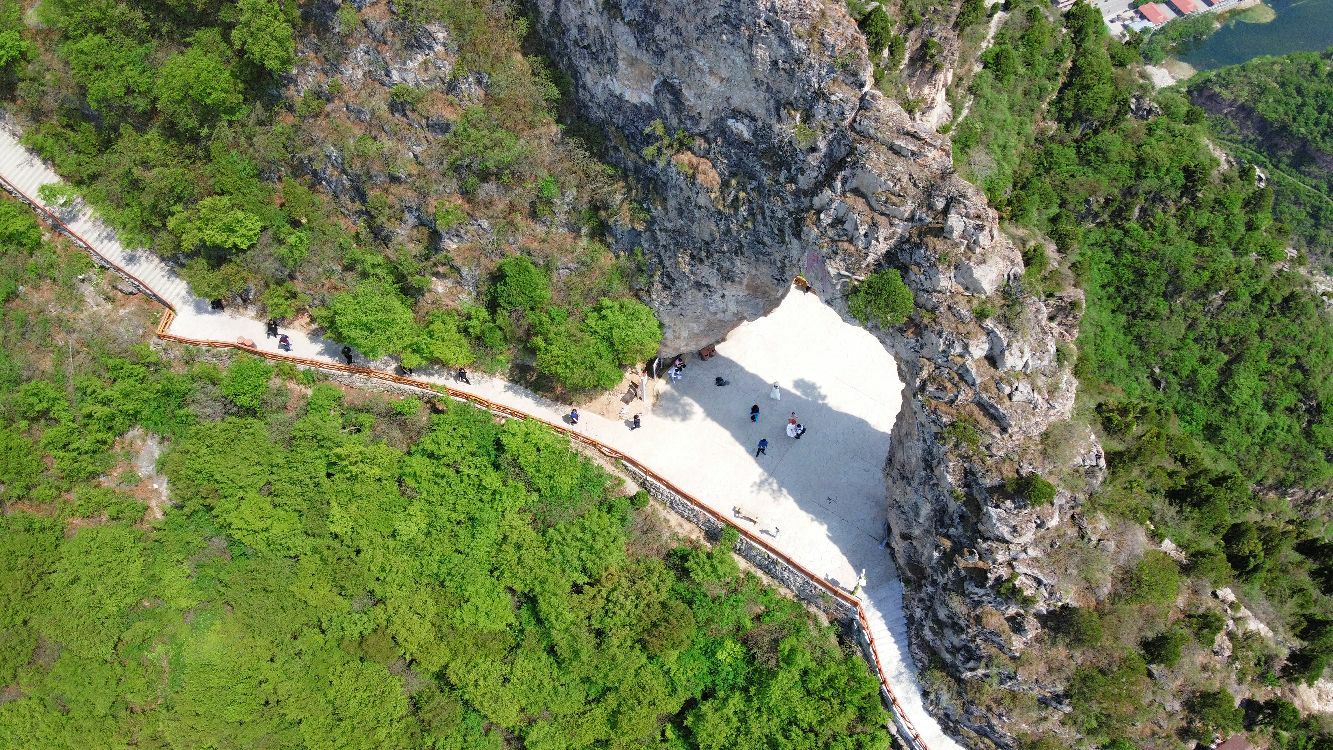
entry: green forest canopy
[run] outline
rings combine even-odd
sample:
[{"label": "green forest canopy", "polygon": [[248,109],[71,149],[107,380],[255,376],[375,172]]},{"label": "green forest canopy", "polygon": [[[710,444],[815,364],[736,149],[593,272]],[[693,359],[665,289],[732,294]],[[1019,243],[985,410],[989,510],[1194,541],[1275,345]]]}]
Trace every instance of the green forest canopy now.
[{"label": "green forest canopy", "polygon": [[[1185,573],[1206,591],[1229,585],[1278,629],[1299,641],[1290,654],[1238,638],[1228,673],[1264,691],[1283,682],[1314,681],[1333,660],[1333,570],[1327,505],[1315,500],[1333,478],[1333,324],[1308,283],[1286,260],[1287,229],[1274,219],[1275,190],[1257,187],[1252,169],[1223,168],[1207,144],[1213,135],[1203,111],[1172,90],[1154,93],[1135,75],[1136,50],[1107,37],[1100,11],[1080,1],[1057,23],[1044,2],[1016,2],[971,86],[973,105],[956,130],[955,161],[962,173],[982,187],[1006,221],[1050,237],[1086,294],[1078,350],[1079,395],[1100,429],[1111,475],[1091,499],[1092,507],[1145,524],[1186,551]],[[1171,627],[1221,616],[1189,597],[1193,610],[1175,611],[1176,594],[1184,589],[1176,563],[1155,552],[1097,604],[1053,623],[1049,637],[1076,650],[1070,688],[1075,711],[1065,721],[1105,746],[1129,747],[1162,717],[1150,718],[1154,686],[1143,661],[1173,662],[1187,640],[1211,649],[1217,628],[1196,628],[1192,640]],[[1195,690],[1179,720],[1181,731],[1200,737],[1230,726],[1235,717],[1217,712],[1216,686],[1187,668],[1168,677],[1173,694]],[[1274,734],[1272,742],[1295,748],[1329,740],[1313,720],[1294,720]],[[1133,97],[1153,97],[1160,113],[1133,117],[1129,104]],[[1054,292],[1038,285],[1008,290],[1008,296]],[[1309,91],[1322,85],[1322,71],[1298,90]],[[1294,105],[1273,92],[1274,108]]]},{"label": "green forest canopy", "polygon": [[[545,427],[446,402],[433,414],[420,401],[347,391],[243,354],[220,366],[187,350],[172,352],[179,366],[123,334],[132,316],[85,315],[76,277],[90,268],[82,255],[46,246],[24,207],[0,200],[0,230],[15,240],[0,248],[0,288],[7,291],[0,327],[0,669],[0,747],[317,748],[495,748],[520,740],[526,748],[888,748],[879,684],[860,657],[797,603],[740,571],[726,541],[712,548],[668,542],[643,493],[626,498],[614,479]],[[128,467],[136,427],[165,441],[159,467],[168,481],[171,505],[159,519],[145,511],[149,479]],[[46,356],[52,341],[68,342],[72,358]]]},{"label": "green forest canopy", "polygon": [[[657,353],[656,320],[630,293],[636,263],[614,255],[600,242],[623,197],[617,175],[552,125],[558,91],[543,60],[522,54],[523,26],[507,4],[473,0],[395,3],[379,34],[393,41],[372,40],[354,3],[343,3],[336,14],[295,2],[186,3],[175,0],[47,0],[26,23],[18,0],[0,0],[0,88],[25,126],[23,142],[46,158],[118,231],[122,239],[176,261],[195,294],[205,298],[253,297],[271,317],[290,318],[307,309],[337,338],[372,357],[397,356],[407,368],[434,364],[506,369],[516,357],[538,360],[536,386],[544,390],[607,388],[619,381],[625,350],[586,316],[607,301],[626,308],[635,357]],[[461,112],[438,87],[380,86],[370,74],[353,92],[338,77],[344,50],[373,43],[399,56],[427,21],[449,29],[454,81],[475,77],[483,94]],[[496,259],[522,257],[553,293],[551,309],[561,314],[558,335],[581,343],[556,349],[527,316],[486,301]],[[307,84],[299,95],[285,89],[298,58]],[[441,236],[467,221],[475,226],[448,245]],[[447,134],[426,132],[426,117],[450,124]],[[549,280],[557,267],[571,271],[569,281],[552,288]],[[347,110],[372,112],[366,123],[349,117]],[[430,148],[406,149],[425,138]]]},{"label": "green forest canopy", "polygon": [[1274,215],[1291,233],[1293,244],[1310,255],[1312,264],[1333,272],[1333,49],[1323,52],[1300,52],[1280,57],[1259,57],[1242,64],[1204,73],[1188,82],[1189,95],[1211,112],[1210,123],[1219,139],[1238,156],[1262,167],[1274,189]]}]

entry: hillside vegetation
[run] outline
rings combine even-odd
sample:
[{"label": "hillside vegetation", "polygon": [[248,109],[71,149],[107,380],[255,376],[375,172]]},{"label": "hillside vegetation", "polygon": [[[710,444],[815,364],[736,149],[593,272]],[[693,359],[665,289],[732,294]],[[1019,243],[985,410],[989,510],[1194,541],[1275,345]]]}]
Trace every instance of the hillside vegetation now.
[{"label": "hillside vegetation", "polygon": [[[996,668],[1062,682],[1072,710],[1063,723],[1098,747],[1174,747],[1181,736],[1201,739],[1247,728],[1271,733],[1276,747],[1311,747],[1332,741],[1314,718],[1302,720],[1286,702],[1293,684],[1320,678],[1333,656],[1333,582],[1328,565],[1330,509],[1325,498],[1333,468],[1333,325],[1305,280],[1286,260],[1287,229],[1275,216],[1273,187],[1257,188],[1253,168],[1224,167],[1210,149],[1206,114],[1177,93],[1154,94],[1136,74],[1137,51],[1107,37],[1099,11],[1077,3],[1060,23],[1041,3],[1016,3],[972,84],[972,113],[956,127],[955,162],[987,195],[1016,233],[1030,238],[1025,285],[1050,294],[1066,270],[1087,295],[1075,368],[1081,381],[1079,412],[1099,430],[1111,476],[1090,502],[1114,522],[1139,524],[1184,549],[1183,565],[1157,550],[1135,554],[1118,570],[1106,550],[1077,547],[1065,582],[1084,603],[1045,622],[1047,656]],[[1237,611],[1220,608],[1211,591],[1228,586],[1290,644],[1237,631],[1214,657],[1220,623]],[[1254,699],[1249,712],[1234,708],[1235,696]]]},{"label": "hillside vegetation", "polygon": [[[479,0],[343,3],[48,0],[25,18],[16,0],[0,1],[0,61],[12,111],[25,125],[24,142],[45,157],[122,235],[179,264],[196,295],[253,303],[267,316],[289,319],[309,313],[336,337],[372,358],[393,354],[407,367],[474,364],[494,369],[536,364],[539,388],[607,388],[619,381],[622,366],[656,353],[657,325],[630,293],[641,271],[633,258],[614,257],[602,242],[607,221],[628,221],[629,205],[617,176],[557,127],[551,114],[560,94],[543,60],[522,53],[525,26],[505,4]],[[509,277],[498,267],[515,257],[535,268],[524,282],[546,289],[542,311],[506,304],[492,288]],[[607,316],[635,329],[636,348],[619,352],[605,334]]]},{"label": "hillside vegetation", "polygon": [[1333,49],[1322,53],[1305,52],[1279,57],[1268,57],[1202,74],[1187,84],[1191,99],[1210,113],[1210,124],[1217,137],[1234,155],[1260,166],[1274,187],[1274,216],[1290,230],[1292,243],[1309,254],[1311,262],[1327,272],[1333,271]]},{"label": "hillside vegetation", "polygon": [[768,746],[883,750],[889,746],[878,683],[854,651],[798,604],[738,570],[726,536],[713,548],[675,538],[643,493],[625,497],[618,481],[572,449],[566,439],[533,422],[497,420],[470,406],[355,391],[245,355],[229,359],[201,350],[149,347],[153,307],[120,297],[81,254],[46,243],[26,207],[0,199],[0,620],[0,747],[53,749],[98,747],[253,748],[720,748]]}]

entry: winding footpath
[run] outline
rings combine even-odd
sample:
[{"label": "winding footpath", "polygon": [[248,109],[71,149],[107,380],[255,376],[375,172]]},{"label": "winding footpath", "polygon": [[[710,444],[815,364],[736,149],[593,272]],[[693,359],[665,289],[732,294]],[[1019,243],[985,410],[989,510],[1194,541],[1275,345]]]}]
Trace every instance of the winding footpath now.
[{"label": "winding footpath", "polygon": [[[457,384],[443,372],[423,369],[410,378],[395,376],[388,362],[343,364],[340,344],[307,331],[282,329],[292,340],[291,355],[278,351],[276,339],[265,338],[264,321],[236,310],[217,311],[191,294],[185,281],[150,251],[128,248],[80,202],[66,207],[48,205],[37,198],[40,186],[60,182],[53,171],[18,143],[12,132],[0,133],[0,185],[32,204],[42,217],[169,308],[158,331],[161,338],[205,346],[238,348],[271,358],[439,391],[512,416],[536,419],[640,470],[697,507],[739,530],[745,537],[806,574],[836,598],[856,607],[900,735],[921,750],[961,750],[923,706],[916,668],[908,651],[901,585],[884,540],[886,529],[883,469],[902,391],[892,359],[868,332],[846,324],[814,295],[791,293],[769,317],[741,325],[717,346],[717,356],[705,362],[689,356],[685,377],[677,381],[655,381],[652,402],[631,401],[625,415],[641,414],[644,428],[632,431],[624,421],[587,412],[574,428],[563,423],[569,405],[554,403],[499,378],[474,375],[470,385]],[[810,431],[800,441],[783,434],[787,415],[794,411]],[[770,441],[766,455],[753,455],[760,438]],[[752,403],[762,408],[757,423],[748,418]],[[781,400],[769,397],[776,382]]]}]

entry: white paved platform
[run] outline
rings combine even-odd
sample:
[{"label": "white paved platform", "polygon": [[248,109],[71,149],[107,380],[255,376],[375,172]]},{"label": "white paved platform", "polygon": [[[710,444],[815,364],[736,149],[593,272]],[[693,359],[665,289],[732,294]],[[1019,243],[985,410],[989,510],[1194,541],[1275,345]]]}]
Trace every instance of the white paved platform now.
[{"label": "white paved platform", "polygon": [[[879,649],[880,665],[907,715],[930,750],[959,749],[924,709],[907,643],[900,582],[888,551],[884,547],[886,492],[883,476],[891,429],[900,409],[901,387],[892,358],[868,332],[845,323],[815,296],[792,291],[772,314],[734,329],[717,347],[717,356],[705,362],[688,354],[686,373],[679,382],[653,381],[653,405],[636,400],[629,413],[642,413],[642,428],[632,432],[624,422],[586,412],[577,429],[639,461],[723,514],[747,525],[732,509],[756,520],[750,527],[798,563],[850,591],[864,569],[868,585],[858,593]],[[265,338],[263,321],[238,310],[216,311],[190,294],[185,282],[151,252],[123,248],[113,233],[81,205],[53,210],[101,254],[135,275],[177,309],[170,333],[195,339],[236,343],[239,336],[254,340],[260,350],[277,352],[277,340]],[[498,378],[472,375],[472,386],[461,386],[441,372],[421,369],[416,377],[480,396],[548,421],[559,421],[570,405],[553,403]],[[39,186],[60,178],[0,129],[0,174],[34,200]],[[339,362],[341,345],[311,332],[286,329],[296,356]],[[799,441],[786,437],[784,427],[792,410],[809,431]],[[758,403],[762,412],[757,425],[749,420],[750,405]],[[768,455],[754,456],[760,438],[769,439]],[[772,383],[780,386],[781,401],[769,398]],[[730,382],[724,388],[713,385],[717,375]]]}]

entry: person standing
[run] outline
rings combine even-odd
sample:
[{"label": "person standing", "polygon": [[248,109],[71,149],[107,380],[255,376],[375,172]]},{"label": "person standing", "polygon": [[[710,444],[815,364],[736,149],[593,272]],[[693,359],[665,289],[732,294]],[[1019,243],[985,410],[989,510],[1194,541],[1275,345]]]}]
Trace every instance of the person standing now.
[{"label": "person standing", "polygon": [[291,343],[287,334],[283,334],[279,336],[278,346],[280,350],[287,352],[291,352]]},{"label": "person standing", "polygon": [[347,365],[351,365],[353,361],[353,351],[350,346],[344,345],[341,350],[341,353],[345,360]]},{"label": "person standing", "polygon": [[569,420],[572,425],[577,425],[579,421],[580,416],[576,408],[572,408],[568,415]]},{"label": "person standing", "polygon": [[635,430],[641,427],[641,422],[639,414],[635,414],[632,419],[630,429]]},{"label": "person standing", "polygon": [[266,338],[274,338],[278,336],[278,329],[279,325],[277,319],[268,319],[266,326]]},{"label": "person standing", "polygon": [[758,404],[753,404],[750,409],[750,419],[752,423],[757,423],[759,416],[760,412],[760,408]]},{"label": "person standing", "polygon": [[795,433],[794,437],[798,440],[805,434],[806,428],[800,423],[795,424]]},{"label": "person standing", "polygon": [[768,442],[766,438],[762,438],[758,443],[757,449],[755,455],[757,457],[761,455],[766,455],[766,450],[768,446]]},{"label": "person standing", "polygon": [[786,433],[789,438],[795,438],[798,436],[797,427],[796,423],[790,422],[785,426]]},{"label": "person standing", "polygon": [[456,373],[455,376],[456,381],[469,385],[471,385],[467,371],[463,368],[459,368]]},{"label": "person standing", "polygon": [[770,394],[770,398],[774,400],[781,400],[781,392],[778,383],[774,382],[771,389]]},{"label": "person standing", "polygon": [[795,411],[791,412],[789,417],[788,424],[793,425],[797,424],[797,419]]}]

